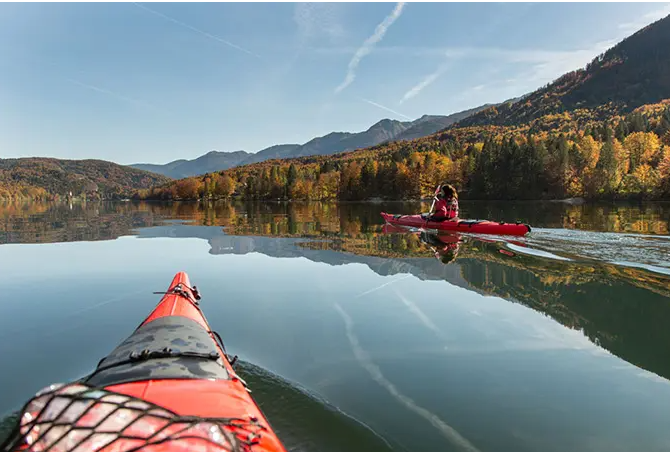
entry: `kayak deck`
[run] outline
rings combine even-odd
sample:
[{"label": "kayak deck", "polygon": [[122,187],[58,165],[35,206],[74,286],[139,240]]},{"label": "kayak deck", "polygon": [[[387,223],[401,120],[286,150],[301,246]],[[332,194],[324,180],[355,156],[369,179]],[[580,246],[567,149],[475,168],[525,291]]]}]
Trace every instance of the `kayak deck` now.
[{"label": "kayak deck", "polygon": [[[187,274],[181,271],[174,278],[166,294],[157,306],[139,327],[135,334],[157,322],[174,321],[184,325],[195,324],[201,327],[199,335],[191,334],[181,335],[180,327],[168,326],[173,345],[181,351],[191,351],[193,347],[200,350],[203,355],[217,354],[191,363],[187,368],[178,368],[175,372],[181,372],[182,376],[175,379],[147,379],[107,386],[108,390],[141,398],[167,408],[181,415],[208,417],[222,417],[248,419],[258,419],[262,425],[270,425],[250,395],[244,381],[237,376],[225,352],[201,311],[196,300]],[[276,435],[262,435],[257,446],[257,450],[285,452]],[[185,295],[172,293],[176,288]],[[209,343],[203,340],[202,333],[209,339]],[[218,367],[217,371],[209,372],[213,367]],[[162,342],[155,345],[161,346]]]},{"label": "kayak deck", "polygon": [[[25,405],[21,421],[21,428],[14,445],[6,450],[50,450],[54,452],[89,450],[112,452],[127,452],[140,449],[155,452],[194,451],[214,451],[287,452],[252,397],[244,381],[237,375],[217,333],[212,331],[199,306],[199,294],[185,272],[178,272],[156,307],[131,335],[102,360],[91,374],[70,385],[49,387]],[[66,427],[45,408],[55,403],[72,404],[82,412],[67,414]],[[60,435],[65,427],[66,439]]]},{"label": "kayak deck", "polygon": [[486,220],[466,220],[460,219],[440,221],[430,221],[421,215],[408,215],[392,214],[381,212],[381,215],[387,223],[394,225],[406,226],[418,228],[460,232],[467,233],[476,233],[498,235],[506,235],[523,236],[531,231],[530,225],[520,223],[516,223],[494,222]]}]

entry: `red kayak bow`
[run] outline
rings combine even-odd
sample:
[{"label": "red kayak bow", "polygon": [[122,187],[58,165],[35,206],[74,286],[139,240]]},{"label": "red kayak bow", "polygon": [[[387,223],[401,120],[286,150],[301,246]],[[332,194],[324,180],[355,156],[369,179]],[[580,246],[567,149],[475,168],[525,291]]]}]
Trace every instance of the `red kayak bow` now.
[{"label": "red kayak bow", "polygon": [[253,452],[287,452],[259,408],[251,397],[245,383],[235,372],[220,337],[210,327],[199,306],[200,295],[184,272],[178,272],[156,307],[131,335],[99,363],[94,372],[76,383],[51,386],[37,394],[23,409],[18,430],[0,451],[22,450],[64,452],[128,452],[138,450],[156,452],[194,451]]}]

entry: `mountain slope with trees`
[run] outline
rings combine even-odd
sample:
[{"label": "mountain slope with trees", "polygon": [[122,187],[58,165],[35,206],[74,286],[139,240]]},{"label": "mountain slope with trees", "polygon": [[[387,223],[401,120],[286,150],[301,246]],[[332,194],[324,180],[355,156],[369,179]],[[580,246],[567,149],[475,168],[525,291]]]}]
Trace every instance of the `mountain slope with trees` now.
[{"label": "mountain slope with trees", "polygon": [[334,156],[315,156],[284,160],[274,160],[230,169],[224,172],[184,179],[137,193],[137,198],[158,199],[187,199],[236,196],[256,199],[362,200],[377,197],[388,199],[415,199],[431,196],[436,183],[448,181],[456,186],[464,199],[560,199],[568,197],[666,199],[670,194],[670,99],[661,103],[643,106],[626,116],[616,116],[607,121],[590,120],[589,111],[545,116],[522,126],[484,126],[453,129],[421,139],[389,143]]},{"label": "mountain slope with trees", "polygon": [[20,198],[33,199],[48,199],[57,196],[67,197],[70,192],[75,196],[82,196],[107,199],[128,197],[137,190],[168,182],[169,178],[163,176],[101,160],[67,160],[35,157],[37,158],[0,159],[0,199],[16,199]]},{"label": "mountain slope with trees", "polygon": [[[463,127],[481,125],[514,125],[531,121],[546,115],[557,114],[578,109],[588,109],[600,113],[595,119],[608,119],[610,113],[627,114],[639,106],[656,103],[670,97],[670,26],[670,15],[660,20],[645,27],[595,58],[586,67],[565,74],[552,83],[532,93],[521,102],[504,104],[491,107],[458,122],[453,127]],[[602,106],[609,106],[605,110]]]}]

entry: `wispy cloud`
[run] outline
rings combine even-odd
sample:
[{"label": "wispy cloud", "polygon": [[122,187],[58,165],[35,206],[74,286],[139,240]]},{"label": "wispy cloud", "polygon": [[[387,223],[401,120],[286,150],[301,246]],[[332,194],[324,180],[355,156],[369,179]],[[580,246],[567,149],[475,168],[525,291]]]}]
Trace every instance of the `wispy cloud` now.
[{"label": "wispy cloud", "polygon": [[619,29],[620,29],[626,32],[631,32],[639,30],[647,25],[665,17],[670,14],[670,4],[666,3],[658,9],[647,13],[643,15],[639,18],[631,21],[619,24]]},{"label": "wispy cloud", "polygon": [[374,34],[365,40],[361,47],[358,48],[348,65],[347,73],[343,82],[335,89],[335,93],[339,93],[352,83],[356,76],[356,70],[362,59],[367,55],[372,52],[377,43],[381,41],[389,28],[401,15],[405,4],[404,2],[398,2],[392,13],[385,18],[376,28]]},{"label": "wispy cloud", "polygon": [[[405,57],[409,56],[416,57],[463,57],[468,48],[457,48],[438,46],[408,46],[397,45],[393,46],[374,46],[375,53],[379,53],[391,56],[400,56]],[[331,55],[335,55],[350,54],[355,52],[359,49],[351,46],[311,46],[304,49],[316,54]]]},{"label": "wispy cloud", "polygon": [[331,42],[343,37],[346,33],[341,18],[344,4],[332,3],[296,3],[294,8],[293,19],[296,25],[296,46],[290,57],[284,59],[282,63],[271,69],[269,73],[272,81],[280,80],[292,71],[294,66],[304,52],[309,49],[309,43],[322,37],[327,37]]},{"label": "wispy cloud", "polygon": [[530,63],[530,67],[527,73],[521,75],[526,81],[531,82],[547,83],[553,80],[567,72],[582,68],[595,57],[616,44],[619,40],[609,40],[598,42],[587,48],[570,51],[561,51],[557,52],[545,51],[534,51],[526,56],[522,55],[517,52],[500,55],[512,63],[518,62],[525,63]]},{"label": "wispy cloud", "polygon": [[382,105],[372,101],[364,98],[359,98],[363,101],[379,108],[385,110],[408,120],[412,120],[412,118],[391,109]]},{"label": "wispy cloud", "polygon": [[296,3],[294,10],[293,18],[297,26],[298,37],[302,44],[308,39],[325,36],[331,40],[335,40],[345,35],[345,30],[341,21],[342,4],[334,3]]},{"label": "wispy cloud", "polygon": [[65,79],[69,82],[84,88],[104,94],[134,105],[143,107],[158,111],[162,110],[149,103],[120,94],[101,87],[88,84],[72,78]]},{"label": "wispy cloud", "polygon": [[137,2],[133,2],[134,5],[155,15],[163,18],[169,21],[186,28],[211,39],[224,44],[230,47],[255,57],[261,59],[262,57],[255,53],[238,45],[224,39],[220,37],[204,31],[178,20],[152,9]]},{"label": "wispy cloud", "polygon": [[[513,77],[506,76],[503,82],[508,83],[512,80],[522,80],[526,88],[534,89],[539,85],[553,80],[566,72],[583,67],[595,57],[615,44],[617,40],[609,40],[596,43],[589,48],[561,51],[530,49],[504,49],[492,47],[456,48],[441,48],[442,55],[446,60],[439,65],[436,70],[423,78],[406,92],[398,103],[401,104],[415,97],[423,90],[432,84],[443,75],[455,64],[455,60],[463,59],[482,60],[487,62],[488,68],[482,67],[491,81],[485,85],[479,84],[468,89],[468,94],[498,84],[494,73],[500,71],[500,66],[507,64],[518,64],[522,66]],[[433,54],[430,49],[424,48],[420,50],[427,55]]]}]

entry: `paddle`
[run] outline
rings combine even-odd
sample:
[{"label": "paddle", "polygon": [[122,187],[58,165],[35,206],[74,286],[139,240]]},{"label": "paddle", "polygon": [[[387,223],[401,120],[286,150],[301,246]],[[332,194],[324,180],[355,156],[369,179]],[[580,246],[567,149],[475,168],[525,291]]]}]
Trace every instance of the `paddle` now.
[{"label": "paddle", "polygon": [[437,195],[439,192],[442,186],[438,185],[434,193],[433,201],[428,215],[429,216],[431,215],[436,201],[438,200]]}]

